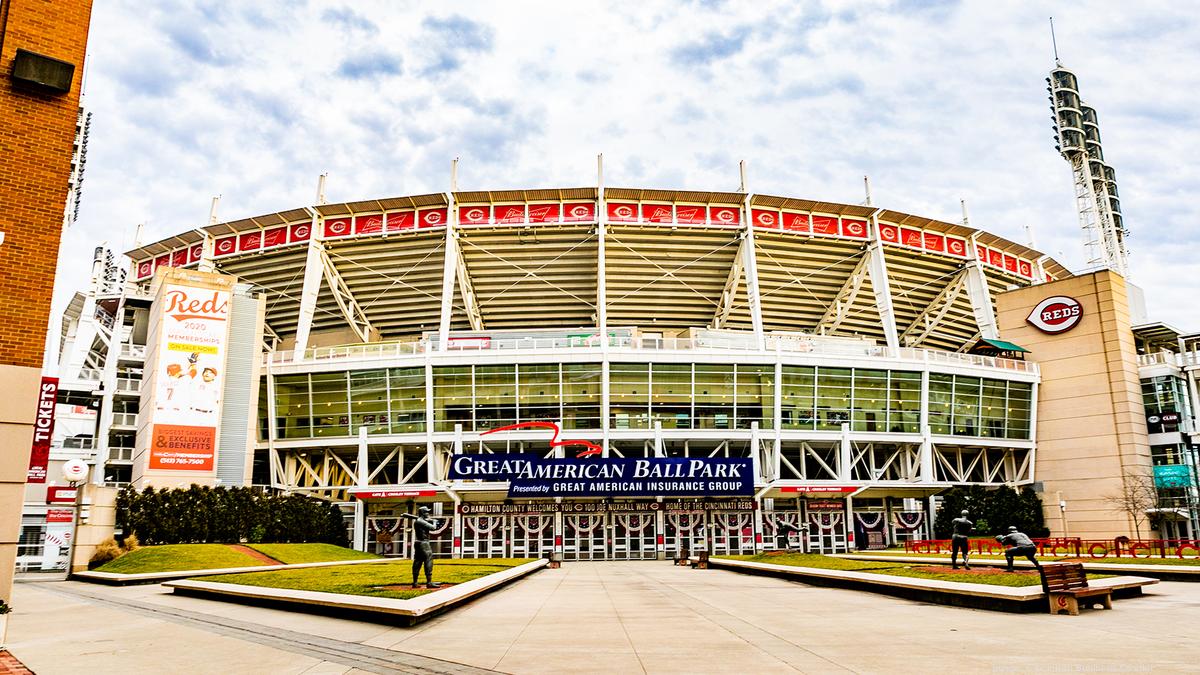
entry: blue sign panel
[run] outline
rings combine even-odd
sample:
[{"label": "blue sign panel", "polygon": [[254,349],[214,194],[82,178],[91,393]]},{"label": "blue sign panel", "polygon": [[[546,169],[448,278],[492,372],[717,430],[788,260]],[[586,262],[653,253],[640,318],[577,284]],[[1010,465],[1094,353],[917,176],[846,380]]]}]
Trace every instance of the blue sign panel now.
[{"label": "blue sign panel", "polygon": [[753,494],[752,461],[747,458],[581,458],[549,459],[529,454],[504,455],[455,455],[450,465],[449,478],[453,480],[474,479],[509,482],[508,497],[513,498],[665,496],[749,496]]},{"label": "blue sign panel", "polygon": [[1186,487],[1191,484],[1191,475],[1189,465],[1162,465],[1158,466],[1154,466],[1155,487],[1173,488]]}]

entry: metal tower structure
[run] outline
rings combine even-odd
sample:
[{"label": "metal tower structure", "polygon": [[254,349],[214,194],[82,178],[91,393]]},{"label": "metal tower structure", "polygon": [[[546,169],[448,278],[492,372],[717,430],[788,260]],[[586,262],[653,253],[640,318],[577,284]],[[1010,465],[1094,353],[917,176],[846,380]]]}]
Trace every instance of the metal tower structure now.
[{"label": "metal tower structure", "polygon": [[1077,210],[1084,238],[1088,267],[1106,267],[1128,277],[1125,241],[1127,234],[1120,209],[1114,169],[1104,162],[1097,114],[1093,108],[1084,104],[1080,98],[1076,76],[1056,59],[1056,65],[1047,80],[1054,123],[1056,149],[1070,163],[1074,179]]}]

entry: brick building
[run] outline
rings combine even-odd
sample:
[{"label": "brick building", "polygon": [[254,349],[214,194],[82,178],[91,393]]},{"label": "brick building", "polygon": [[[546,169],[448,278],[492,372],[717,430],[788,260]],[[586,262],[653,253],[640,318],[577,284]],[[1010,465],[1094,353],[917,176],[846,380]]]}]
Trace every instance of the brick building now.
[{"label": "brick building", "polygon": [[18,521],[29,462],[46,331],[76,135],[84,60],[92,4],[90,0],[0,0],[0,214],[0,264],[6,272],[0,278],[0,392],[0,446],[6,450],[0,458],[0,598],[9,598],[18,534]]}]

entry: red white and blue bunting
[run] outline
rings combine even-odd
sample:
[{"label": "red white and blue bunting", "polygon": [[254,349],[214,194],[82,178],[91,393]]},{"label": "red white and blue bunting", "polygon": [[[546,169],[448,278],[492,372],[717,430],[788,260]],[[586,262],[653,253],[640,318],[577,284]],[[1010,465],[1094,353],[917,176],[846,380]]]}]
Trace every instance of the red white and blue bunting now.
[{"label": "red white and blue bunting", "polygon": [[925,517],[924,512],[914,511],[895,512],[895,521],[898,528],[911,531],[920,528],[924,521]]},{"label": "red white and blue bunting", "polygon": [[884,516],[884,512],[869,512],[865,513],[855,513],[856,522],[865,530],[873,530],[879,527],[883,522]]}]

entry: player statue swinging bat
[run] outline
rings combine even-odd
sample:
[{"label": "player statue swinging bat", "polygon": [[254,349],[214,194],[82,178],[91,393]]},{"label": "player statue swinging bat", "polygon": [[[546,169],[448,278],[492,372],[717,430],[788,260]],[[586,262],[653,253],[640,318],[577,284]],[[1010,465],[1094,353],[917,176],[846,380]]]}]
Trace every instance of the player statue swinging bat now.
[{"label": "player statue swinging bat", "polygon": [[426,588],[433,589],[440,587],[432,581],[433,560],[429,534],[438,527],[438,522],[430,516],[430,509],[424,505],[418,508],[418,515],[408,514],[401,514],[406,518],[413,519],[414,534],[412,576],[412,586],[416,588],[418,581],[418,573],[423,565],[426,581]]}]

